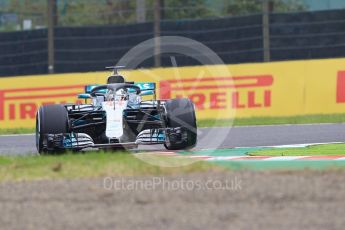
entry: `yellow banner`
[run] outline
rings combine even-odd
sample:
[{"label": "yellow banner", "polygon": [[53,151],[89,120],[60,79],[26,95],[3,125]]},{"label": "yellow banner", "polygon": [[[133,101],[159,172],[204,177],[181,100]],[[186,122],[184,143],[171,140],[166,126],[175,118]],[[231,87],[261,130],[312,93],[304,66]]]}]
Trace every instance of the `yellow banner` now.
[{"label": "yellow banner", "polygon": [[[197,119],[210,119],[272,116],[272,117],[314,114],[324,114],[345,113],[345,59],[327,59],[325,60],[296,61],[268,63],[215,66],[203,66],[121,71],[128,81],[145,82],[156,82],[158,98],[163,99],[182,97],[190,97],[197,107]],[[94,72],[92,73],[82,73],[0,78],[0,128],[34,127],[36,110],[42,105],[56,103],[84,103],[77,99],[77,94],[84,92],[84,86],[90,84],[105,84],[109,72]]]}]

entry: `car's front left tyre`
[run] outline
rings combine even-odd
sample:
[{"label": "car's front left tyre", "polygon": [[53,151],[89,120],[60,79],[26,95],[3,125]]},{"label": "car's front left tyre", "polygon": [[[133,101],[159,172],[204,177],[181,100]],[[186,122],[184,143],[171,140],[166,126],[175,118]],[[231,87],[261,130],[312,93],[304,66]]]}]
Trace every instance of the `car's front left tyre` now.
[{"label": "car's front left tyre", "polygon": [[69,131],[68,117],[68,113],[64,105],[57,104],[55,105],[49,105],[41,106],[38,111],[36,115],[36,146],[37,150],[40,154],[49,153],[53,152],[55,150],[48,149],[45,137],[46,134],[57,134],[68,133]]}]

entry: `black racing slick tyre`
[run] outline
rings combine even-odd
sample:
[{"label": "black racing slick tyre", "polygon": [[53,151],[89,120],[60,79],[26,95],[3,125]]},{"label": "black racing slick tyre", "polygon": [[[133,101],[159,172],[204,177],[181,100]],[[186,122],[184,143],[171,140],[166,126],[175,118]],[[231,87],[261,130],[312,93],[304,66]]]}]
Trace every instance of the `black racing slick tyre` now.
[{"label": "black racing slick tyre", "polygon": [[167,128],[175,128],[182,127],[182,136],[184,136],[183,141],[179,140],[173,140],[168,134],[164,146],[169,150],[176,150],[189,149],[195,147],[197,140],[197,129],[195,112],[194,105],[190,99],[182,98],[184,99],[174,99],[170,100],[165,103],[166,115],[166,124]]},{"label": "black racing slick tyre", "polygon": [[38,111],[36,115],[36,146],[37,150],[40,154],[49,153],[48,149],[44,146],[44,134],[55,134],[68,133],[68,113],[64,105],[57,104],[55,105],[49,105],[41,106]]}]

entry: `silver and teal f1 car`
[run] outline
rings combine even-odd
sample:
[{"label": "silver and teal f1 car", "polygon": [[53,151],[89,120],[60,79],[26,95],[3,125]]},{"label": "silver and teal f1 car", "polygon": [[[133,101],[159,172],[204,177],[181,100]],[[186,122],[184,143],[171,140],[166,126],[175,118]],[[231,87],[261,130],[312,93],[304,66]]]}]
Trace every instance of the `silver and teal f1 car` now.
[{"label": "silver and teal f1 car", "polygon": [[[86,148],[113,149],[135,148],[139,145],[144,145],[163,144],[166,149],[172,150],[189,149],[194,147],[197,142],[197,130],[194,104],[188,99],[156,100],[156,87],[155,83],[142,83],[126,82],[122,76],[117,73],[117,69],[113,67],[115,70],[113,75],[108,78],[107,84],[103,85],[91,85],[85,86],[85,93],[79,95],[79,97],[92,102],[83,104],[65,104],[45,105],[40,107],[36,116],[36,145],[39,153],[48,153],[66,150],[78,151]],[[144,100],[142,96],[152,95],[153,100]]]}]

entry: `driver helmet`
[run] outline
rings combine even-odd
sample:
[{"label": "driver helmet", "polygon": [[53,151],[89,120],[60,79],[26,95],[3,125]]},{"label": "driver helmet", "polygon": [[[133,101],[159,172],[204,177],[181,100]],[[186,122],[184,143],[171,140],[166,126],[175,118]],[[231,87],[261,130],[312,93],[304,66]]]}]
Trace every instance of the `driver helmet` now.
[{"label": "driver helmet", "polygon": [[108,90],[107,94],[106,95],[106,101],[120,101],[127,100],[127,94],[126,90],[122,89],[120,89],[115,92],[115,95],[113,90]]}]

